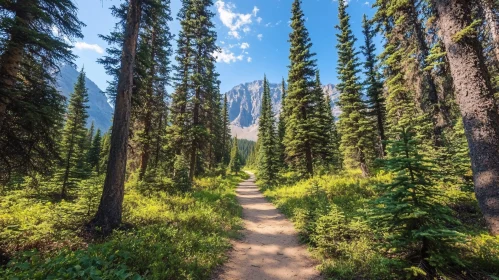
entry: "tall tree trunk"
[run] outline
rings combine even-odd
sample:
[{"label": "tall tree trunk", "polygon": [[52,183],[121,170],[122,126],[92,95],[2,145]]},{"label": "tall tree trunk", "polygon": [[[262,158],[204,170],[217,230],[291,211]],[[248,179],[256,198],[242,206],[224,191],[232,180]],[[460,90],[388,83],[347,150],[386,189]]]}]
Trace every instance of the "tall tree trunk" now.
[{"label": "tall tree trunk", "polygon": [[23,0],[18,0],[15,6],[15,22],[10,31],[9,38],[4,51],[0,58],[0,132],[2,129],[4,120],[5,120],[9,103],[11,102],[9,95],[12,88],[15,85],[21,62],[23,55],[25,35],[21,32],[20,28],[27,28],[32,17],[28,12],[29,1]]},{"label": "tall tree trunk", "polygon": [[147,92],[146,113],[144,121],[144,132],[145,142],[142,148],[141,153],[141,161],[139,175],[139,180],[143,180],[147,169],[150,158],[151,150],[151,142],[152,118],[152,109],[154,94],[154,81],[156,73],[155,70],[155,59],[156,55],[155,51],[156,47],[156,34],[154,26],[152,31],[151,48],[151,67],[149,75],[150,75],[150,80],[148,85]]},{"label": "tall tree trunk", "polygon": [[470,152],[476,196],[491,233],[495,235],[499,235],[499,118],[488,71],[484,61],[483,51],[477,38],[472,35],[462,38],[458,41],[457,34],[472,24],[471,11],[469,0],[433,0],[439,17],[438,22],[442,38],[445,45],[456,92],[456,97],[462,116]]},{"label": "tall tree trunk", "polygon": [[120,227],[122,216],[122,206],[124,195],[124,184],[125,180],[128,142],[130,121],[131,102],[133,83],[133,68],[135,60],[142,4],[142,0],[129,0],[129,4],[126,22],[120,73],[119,75],[115,108],[110,145],[110,151],[103,191],[98,210],[94,218],[91,222],[91,226],[96,227],[101,227],[104,234],[108,234],[115,228]]},{"label": "tall tree trunk", "polygon": [[493,44],[494,52],[496,61],[499,63],[499,19],[494,8],[493,0],[481,0],[481,3],[486,22],[488,30],[490,34]]}]

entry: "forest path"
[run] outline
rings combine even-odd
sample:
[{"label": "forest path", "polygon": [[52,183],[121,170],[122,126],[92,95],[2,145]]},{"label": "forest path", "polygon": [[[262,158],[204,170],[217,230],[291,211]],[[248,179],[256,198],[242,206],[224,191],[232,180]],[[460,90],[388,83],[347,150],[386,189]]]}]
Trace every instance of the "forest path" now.
[{"label": "forest path", "polygon": [[255,176],[250,173],[250,178],[237,186],[237,198],[243,209],[244,230],[242,239],[233,242],[233,249],[230,253],[228,262],[221,268],[221,272],[215,279],[261,280],[280,279],[321,279],[319,272],[314,268],[317,264],[310,256],[305,246],[299,243],[298,235],[291,222],[278,211],[275,206],[267,201],[259,190],[255,183]]}]

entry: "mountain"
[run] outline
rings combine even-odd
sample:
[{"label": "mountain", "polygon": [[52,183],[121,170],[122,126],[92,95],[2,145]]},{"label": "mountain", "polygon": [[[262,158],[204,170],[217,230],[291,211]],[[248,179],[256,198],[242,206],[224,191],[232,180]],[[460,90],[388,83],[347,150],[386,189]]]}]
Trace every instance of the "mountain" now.
[{"label": "mountain", "polygon": [[[110,127],[113,113],[113,109],[108,102],[106,95],[98,87],[94,82],[87,78],[86,79],[86,86],[88,90],[89,101],[87,105],[89,106],[88,111],[89,117],[87,123],[89,127],[92,120],[94,123],[96,128],[98,128],[103,132],[107,132]],[[67,64],[61,67],[56,80],[58,89],[64,97],[65,96],[68,101],[70,96],[74,89],[74,84],[76,83],[79,73],[79,72]]]},{"label": "mountain", "polygon": [[[242,84],[236,86],[226,93],[229,109],[229,118],[231,122],[231,131],[233,136],[238,136],[238,138],[251,140],[255,141],[257,139],[258,127],[258,122],[260,114],[261,104],[261,100],[263,93],[263,80],[256,81]],[[276,119],[279,114],[281,106],[281,97],[282,93],[281,84],[270,83],[272,106]],[[332,102],[333,114],[337,117],[341,113],[336,103],[339,98],[339,93],[333,84],[328,84],[323,86],[324,94],[330,96]]]}]

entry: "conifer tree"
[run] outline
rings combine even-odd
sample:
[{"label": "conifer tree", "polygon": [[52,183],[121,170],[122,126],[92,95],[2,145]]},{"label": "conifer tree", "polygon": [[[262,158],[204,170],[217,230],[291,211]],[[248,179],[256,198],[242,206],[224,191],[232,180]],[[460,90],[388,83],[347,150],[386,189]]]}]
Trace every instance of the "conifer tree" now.
[{"label": "conifer tree", "polygon": [[260,146],[258,158],[258,176],[263,186],[274,186],[277,180],[278,164],[277,141],[277,136],[275,128],[275,120],[272,109],[270,92],[270,88],[266,76],[264,77],[263,92],[261,110],[259,121],[258,138],[260,142]]},{"label": "conifer tree", "polygon": [[286,126],[286,111],[285,113],[286,105],[286,90],[284,78],[282,79],[281,88],[282,93],[281,98],[281,110],[279,115],[278,126],[278,144],[279,162],[280,168],[285,168],[286,166],[285,162],[286,160],[286,156],[284,142]]},{"label": "conifer tree", "polygon": [[186,156],[189,163],[190,178],[193,179],[195,175],[212,166],[213,144],[220,141],[215,139],[221,135],[216,135],[217,127],[221,121],[221,109],[220,96],[218,90],[218,75],[215,70],[214,64],[216,59],[213,55],[217,49],[215,44],[216,38],[213,21],[214,14],[210,9],[213,4],[213,0],[195,0],[189,1],[185,0],[178,16],[181,26],[177,42],[178,44],[176,55],[177,65],[175,69],[175,89],[172,100],[171,126],[169,130],[170,139],[169,148],[174,154]]},{"label": "conifer tree", "polygon": [[69,102],[68,107],[66,120],[62,135],[61,151],[64,160],[62,172],[62,178],[61,197],[66,198],[67,196],[67,189],[75,180],[82,179],[85,174],[85,170],[87,139],[87,131],[85,127],[88,116],[86,103],[88,103],[88,94],[85,82],[85,71],[82,69],[79,75]]},{"label": "conifer tree", "polygon": [[472,2],[465,0],[433,1],[432,1],[438,20],[438,25],[444,46],[447,51],[446,56],[449,63],[455,89],[456,100],[460,110],[469,147],[473,173],[474,189],[480,207],[491,233],[499,236],[499,152],[499,120],[497,116],[498,108],[494,98],[492,84],[484,59],[483,51],[477,37],[475,28],[476,22],[471,18]]},{"label": "conifer tree", "polygon": [[336,145],[331,141],[334,141],[333,130],[335,130],[335,125],[334,120],[332,117],[332,113],[329,96],[327,94],[327,100],[324,94],[322,88],[319,71],[316,71],[316,74],[313,99],[316,106],[316,113],[312,119],[312,126],[317,129],[319,133],[314,136],[314,143],[313,148],[314,160],[316,165],[327,169],[338,163],[333,159],[336,152]]},{"label": "conifer tree", "polygon": [[72,65],[75,56],[72,52],[72,46],[66,39],[70,41],[83,37],[81,29],[84,25],[77,17],[78,10],[73,0],[17,0],[17,1],[0,1],[0,34],[0,103],[0,181],[7,182],[12,174],[24,175],[31,171],[36,171],[45,173],[52,168],[54,160],[60,160],[57,147],[57,143],[64,114],[64,99],[55,88],[55,77],[61,64],[67,64]]},{"label": "conifer tree", "polygon": [[107,169],[108,159],[109,159],[110,143],[110,139],[111,137],[110,132],[105,133],[102,138],[99,159],[100,159],[99,166],[97,169],[97,174],[100,175]]},{"label": "conifer tree", "polygon": [[[377,190],[383,195],[375,201],[373,220],[385,233],[387,242],[384,246],[396,253],[401,252],[408,253],[412,256],[418,256],[420,261],[427,265],[421,266],[431,268],[440,263],[435,260],[444,259],[451,260],[454,254],[448,250],[451,244],[462,241],[460,234],[450,228],[459,223],[452,215],[451,209],[439,202],[444,194],[436,188],[436,184],[438,179],[434,164],[420,153],[419,144],[415,137],[413,129],[409,128],[400,130],[397,140],[389,141],[388,152],[388,157],[384,162],[384,168],[396,175],[391,183],[376,185]],[[415,274],[433,272],[430,270],[425,272],[420,269],[412,268]]]},{"label": "conifer tree", "polygon": [[143,5],[143,0],[130,0],[128,3],[126,20],[123,21],[124,29],[124,35],[122,43],[122,53],[116,89],[116,96],[115,109],[110,144],[110,149],[106,175],[103,192],[97,212],[94,218],[89,224],[89,228],[94,228],[98,227],[102,229],[103,233],[108,234],[115,228],[121,224],[122,214],[122,207],[124,196],[124,185],[125,181],[129,131],[130,125],[131,103],[133,87],[133,67],[135,63],[136,49]]},{"label": "conifer tree", "polygon": [[291,45],[289,58],[290,62],[288,81],[288,88],[285,107],[286,117],[286,132],[284,140],[284,144],[286,148],[286,158],[288,163],[292,169],[306,176],[313,176],[314,172],[313,165],[313,153],[314,137],[318,132],[312,124],[312,120],[316,110],[314,102],[314,80],[316,68],[315,54],[311,52],[312,45],[308,31],[305,26],[305,17],[301,7],[301,0],[294,0],[292,6],[292,11],[291,24],[292,31],[289,36],[289,41]]},{"label": "conifer tree", "polygon": [[222,114],[223,120],[222,137],[222,141],[223,165],[226,166],[229,164],[230,160],[230,151],[229,147],[231,137],[229,136],[231,135],[230,128],[230,122],[228,110],[228,105],[227,96],[225,93],[224,98],[224,100]]},{"label": "conifer tree", "polygon": [[385,102],[383,94],[383,84],[381,80],[380,74],[378,71],[378,61],[376,55],[376,47],[373,41],[375,34],[372,24],[368,19],[366,15],[363,16],[363,22],[364,46],[361,47],[365,60],[364,66],[366,79],[364,83],[368,99],[368,107],[371,117],[373,118],[377,134],[377,141],[376,146],[378,153],[378,157],[383,157],[385,149],[384,141],[386,140],[385,133],[385,119],[386,115]]},{"label": "conifer tree", "polygon": [[341,137],[341,149],[344,154],[346,164],[351,167],[360,168],[364,176],[369,175],[369,162],[372,155],[372,128],[367,116],[366,107],[361,98],[361,86],[359,82],[358,71],[358,67],[359,63],[354,48],[355,39],[350,28],[350,17],[347,13],[346,9],[346,5],[343,1],[339,1],[339,19],[340,23],[337,29],[341,32],[337,34],[338,42],[338,66],[337,68],[340,82],[337,86],[340,92],[340,105],[342,112],[340,116],[339,129]]},{"label": "conifer tree", "polygon": [[232,173],[236,173],[237,174],[240,170],[241,166],[240,165],[240,158],[238,148],[238,143],[237,136],[236,136],[233,141],[231,151],[229,167],[228,167],[230,172]]},{"label": "conifer tree", "polygon": [[97,129],[96,133],[92,141],[92,144],[88,152],[87,157],[87,162],[91,170],[94,171],[98,174],[100,173],[100,164],[101,142],[102,140],[101,133],[100,129]]}]

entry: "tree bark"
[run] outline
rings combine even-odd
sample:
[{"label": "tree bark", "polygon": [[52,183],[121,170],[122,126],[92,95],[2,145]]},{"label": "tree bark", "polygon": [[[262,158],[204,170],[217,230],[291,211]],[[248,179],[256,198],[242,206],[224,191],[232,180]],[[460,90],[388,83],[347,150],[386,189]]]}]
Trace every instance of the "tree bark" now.
[{"label": "tree bark", "polygon": [[494,3],[490,0],[481,0],[481,3],[486,22],[487,27],[491,37],[493,44],[494,52],[496,61],[499,63],[499,20],[495,11],[494,10]]},{"label": "tree bark", "polygon": [[480,43],[473,35],[462,38],[458,41],[455,35],[472,23],[470,4],[468,0],[432,0],[437,10],[439,28],[445,45],[456,92],[456,98],[462,115],[470,152],[476,197],[492,235],[499,235],[499,116],[497,112],[497,106],[494,99],[490,78],[485,62]]},{"label": "tree bark", "polygon": [[117,93],[110,145],[110,151],[103,191],[98,210],[94,218],[91,222],[91,227],[100,227],[104,234],[108,234],[115,228],[120,227],[122,216],[122,206],[124,195],[124,184],[125,180],[128,142],[130,121],[131,102],[133,83],[133,68],[135,60],[137,43],[141,13],[142,0],[129,0],[129,4],[126,22],[125,33],[121,63],[121,67],[118,82]]},{"label": "tree bark", "polygon": [[12,102],[11,97],[8,96],[15,84],[23,55],[23,51],[25,46],[22,32],[19,30],[22,28],[27,28],[31,20],[31,16],[28,12],[28,4],[26,0],[18,0],[14,7],[15,15],[14,24],[9,33],[9,39],[6,45],[5,51],[3,53],[0,58],[0,132],[2,129],[4,120],[5,120],[9,103]]}]

